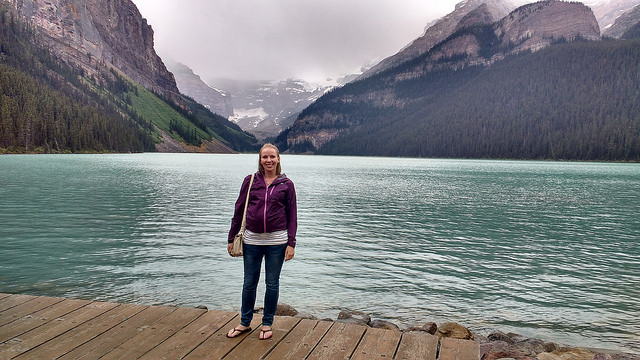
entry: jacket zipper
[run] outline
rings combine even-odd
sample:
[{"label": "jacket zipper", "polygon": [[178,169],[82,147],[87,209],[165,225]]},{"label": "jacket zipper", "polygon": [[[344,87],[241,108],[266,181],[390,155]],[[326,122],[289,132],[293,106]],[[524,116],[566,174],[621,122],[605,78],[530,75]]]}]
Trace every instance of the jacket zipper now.
[{"label": "jacket zipper", "polygon": [[[264,205],[263,221],[264,223],[264,231],[262,232],[266,233],[267,232],[266,221],[267,203],[268,195],[268,191],[269,189],[268,186],[265,192]],[[266,182],[265,183],[266,185]]]},{"label": "jacket zipper", "polygon": [[[267,209],[267,205],[268,195],[271,195],[273,191],[273,188],[275,184],[272,183],[271,185],[266,188],[264,202],[263,219],[264,231],[262,232],[266,233],[267,231],[267,224],[266,219]],[[269,194],[269,190],[271,187],[271,194]],[[265,183],[266,185],[266,180]]]}]

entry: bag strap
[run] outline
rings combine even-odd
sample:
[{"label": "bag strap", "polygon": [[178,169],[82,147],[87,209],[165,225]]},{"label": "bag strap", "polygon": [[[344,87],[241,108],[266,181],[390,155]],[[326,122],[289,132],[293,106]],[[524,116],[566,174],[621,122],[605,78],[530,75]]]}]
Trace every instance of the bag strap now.
[{"label": "bag strap", "polygon": [[246,217],[247,209],[249,201],[249,196],[255,174],[252,174],[250,182],[248,188],[245,203],[242,221],[241,226],[241,232],[244,232],[246,228]]}]

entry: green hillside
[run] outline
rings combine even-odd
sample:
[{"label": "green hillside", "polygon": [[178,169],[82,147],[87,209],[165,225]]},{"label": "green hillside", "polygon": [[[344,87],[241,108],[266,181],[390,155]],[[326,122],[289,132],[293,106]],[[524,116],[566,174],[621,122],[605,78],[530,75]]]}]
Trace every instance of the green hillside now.
[{"label": "green hillside", "polygon": [[179,99],[180,105],[172,100],[164,99],[134,82],[115,70],[104,69],[90,76],[82,69],[73,67],[59,60],[38,44],[38,33],[22,21],[5,4],[0,4],[0,109],[0,153],[77,152],[132,152],[155,151],[155,145],[162,140],[161,130],[179,142],[196,149],[205,141],[212,142],[218,147],[240,151],[250,151],[256,149],[256,139],[226,119],[209,111],[190,99]]},{"label": "green hillside", "polygon": [[35,45],[36,41],[35,31],[20,21],[8,10],[4,4],[0,5],[0,152],[104,152],[153,151],[153,141],[149,135],[149,125],[133,121],[102,97],[91,91],[88,82],[82,80],[83,72],[58,61],[45,50]]}]

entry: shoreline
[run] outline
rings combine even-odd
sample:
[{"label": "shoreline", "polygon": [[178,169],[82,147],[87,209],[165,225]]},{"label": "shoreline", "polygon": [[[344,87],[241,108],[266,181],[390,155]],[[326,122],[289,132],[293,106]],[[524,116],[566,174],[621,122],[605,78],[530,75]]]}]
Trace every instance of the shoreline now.
[{"label": "shoreline", "polygon": [[[371,318],[370,314],[358,311],[343,311],[338,314],[337,319],[325,318],[319,320],[348,323],[376,328],[395,330],[403,332],[422,331],[441,338],[448,337],[459,339],[477,341],[480,345],[480,359],[485,360],[511,359],[520,360],[538,359],[543,360],[640,360],[640,353],[595,347],[576,346],[553,341],[533,338],[510,332],[506,333],[498,330],[488,329],[474,331],[456,322],[449,322],[438,324],[431,322],[427,322],[421,325],[416,325],[403,329],[391,322],[384,320],[376,320]],[[299,312],[291,305],[280,303],[276,312],[276,316],[286,316],[313,319],[319,319],[313,315]],[[255,313],[260,313],[262,309],[258,308]]]},{"label": "shoreline", "polygon": [[[640,160],[624,160],[620,159],[614,160],[588,159],[561,159],[539,158],[465,158],[447,157],[443,158],[439,157],[401,156],[386,156],[364,155],[320,155],[309,153],[291,153],[283,152],[282,154],[292,156],[333,156],[340,157],[373,158],[405,159],[426,160],[449,160],[453,161],[462,160],[476,161],[474,160],[489,161],[521,161],[525,162],[530,161],[570,163],[592,163],[615,164],[640,164]],[[4,148],[0,148],[0,155],[117,155],[140,154],[200,154],[223,155],[253,155],[258,152],[249,152],[205,152],[195,151],[191,152],[175,151],[145,151],[137,152],[97,151],[85,150],[73,152],[71,151],[54,151],[48,152],[44,151],[17,152]]]}]

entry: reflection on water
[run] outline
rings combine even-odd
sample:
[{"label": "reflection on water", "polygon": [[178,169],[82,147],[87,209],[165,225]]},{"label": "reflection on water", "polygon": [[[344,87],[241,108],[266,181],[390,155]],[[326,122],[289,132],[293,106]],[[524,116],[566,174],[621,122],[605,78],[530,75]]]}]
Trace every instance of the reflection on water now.
[{"label": "reflection on water", "polygon": [[[296,257],[283,268],[281,301],[321,317],[335,317],[341,309],[361,310],[404,327],[430,321],[458,321],[474,330],[497,329],[577,345],[640,351],[640,217],[640,165],[621,164],[361,158],[282,155],[283,169],[296,184],[299,204],[299,230]],[[2,156],[0,164],[0,292],[79,297],[111,301],[192,306],[202,304],[222,311],[239,309],[242,261],[227,257],[225,244],[232,210],[243,177],[257,167],[256,155],[137,154],[111,155]]]}]

